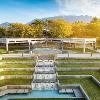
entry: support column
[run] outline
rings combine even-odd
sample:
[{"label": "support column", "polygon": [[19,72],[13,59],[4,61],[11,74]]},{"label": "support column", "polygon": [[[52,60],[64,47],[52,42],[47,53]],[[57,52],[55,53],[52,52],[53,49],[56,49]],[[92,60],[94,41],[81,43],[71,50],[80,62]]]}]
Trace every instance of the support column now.
[{"label": "support column", "polygon": [[29,52],[30,50],[30,41],[29,43]]},{"label": "support column", "polygon": [[46,39],[45,43],[46,41],[46,46],[47,48],[47,44],[48,40]]},{"label": "support column", "polygon": [[63,41],[61,41],[62,43],[61,42],[62,47],[61,45],[62,48],[61,48],[63,52]]},{"label": "support column", "polygon": [[86,45],[84,42],[83,47],[83,53],[85,53]]},{"label": "support column", "polygon": [[6,49],[7,53],[9,50],[8,46],[9,46],[7,41],[6,43]]},{"label": "support column", "polygon": [[93,49],[96,50],[96,43],[93,43]]},{"label": "support column", "polygon": [[76,48],[76,43],[74,43],[74,48]]}]

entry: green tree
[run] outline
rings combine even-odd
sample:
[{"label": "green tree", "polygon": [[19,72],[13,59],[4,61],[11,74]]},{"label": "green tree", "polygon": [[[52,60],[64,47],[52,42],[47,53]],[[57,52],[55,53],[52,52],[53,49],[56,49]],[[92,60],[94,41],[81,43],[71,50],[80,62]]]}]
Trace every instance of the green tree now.
[{"label": "green tree", "polygon": [[72,29],[71,31],[72,28],[71,24],[61,19],[58,19],[54,20],[49,20],[48,23],[48,28],[50,31],[52,37],[55,37],[58,38],[56,37],[61,38],[69,37],[72,33]]},{"label": "green tree", "polygon": [[92,21],[91,22],[91,23],[95,22],[100,21],[100,19],[96,17],[93,17]]},{"label": "green tree", "polygon": [[6,28],[0,27],[0,38],[6,37]]},{"label": "green tree", "polygon": [[31,26],[35,29],[35,35],[36,33],[35,37],[43,37],[43,31],[45,28],[45,21],[39,20],[35,20],[32,24],[31,22]]},{"label": "green tree", "polygon": [[79,22],[76,22],[72,24],[72,30],[73,32],[72,37],[80,38],[84,38],[85,36],[85,38],[89,36],[88,35],[86,32],[87,28],[87,23],[81,22],[77,21]]},{"label": "green tree", "polygon": [[97,17],[94,21],[94,19],[91,21],[92,22],[87,25],[88,33],[91,37],[100,37],[100,19],[97,19]]},{"label": "green tree", "polygon": [[9,37],[35,37],[35,33],[36,33],[34,28],[32,26],[25,24],[18,23],[14,23],[10,25],[10,28],[9,26],[7,30],[8,30]]}]

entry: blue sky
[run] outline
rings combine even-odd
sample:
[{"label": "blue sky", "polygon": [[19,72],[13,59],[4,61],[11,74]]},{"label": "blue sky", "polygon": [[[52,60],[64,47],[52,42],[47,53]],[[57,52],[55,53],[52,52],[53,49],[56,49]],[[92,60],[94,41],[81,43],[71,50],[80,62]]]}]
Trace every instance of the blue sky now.
[{"label": "blue sky", "polygon": [[34,19],[37,18],[50,17],[60,15],[87,15],[100,17],[100,0],[0,0],[0,23],[5,22],[20,22],[25,23],[29,22]]},{"label": "blue sky", "polygon": [[55,0],[0,0],[0,23],[5,22],[22,22],[26,23],[34,19],[35,18],[41,18],[50,16],[54,16],[58,14],[57,13],[58,6]]}]

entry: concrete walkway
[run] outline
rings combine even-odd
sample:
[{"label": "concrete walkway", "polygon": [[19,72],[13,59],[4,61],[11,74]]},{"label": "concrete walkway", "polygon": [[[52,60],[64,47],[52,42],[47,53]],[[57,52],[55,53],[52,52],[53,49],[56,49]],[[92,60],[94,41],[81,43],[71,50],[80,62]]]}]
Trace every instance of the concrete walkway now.
[{"label": "concrete walkway", "polygon": [[4,54],[0,55],[0,57],[9,58],[19,58],[17,57],[22,58],[29,58],[33,56],[30,54],[24,54],[20,53],[18,54]]},{"label": "concrete walkway", "polygon": [[87,53],[81,53],[75,54],[71,53],[69,54],[57,54],[57,57],[60,58],[96,58],[100,59],[100,53],[91,53],[93,54],[89,53],[85,54]]},{"label": "concrete walkway", "polygon": [[[57,54],[57,57],[60,58],[65,58],[63,57],[69,58],[67,57],[72,58],[100,58],[100,53],[91,53],[93,54],[89,53],[68,53],[70,54],[64,53],[66,54]],[[33,56],[30,54],[22,54],[24,55],[20,54],[3,54],[1,55],[0,56],[0,57],[11,58],[19,58],[17,57],[22,58],[29,58]]]}]

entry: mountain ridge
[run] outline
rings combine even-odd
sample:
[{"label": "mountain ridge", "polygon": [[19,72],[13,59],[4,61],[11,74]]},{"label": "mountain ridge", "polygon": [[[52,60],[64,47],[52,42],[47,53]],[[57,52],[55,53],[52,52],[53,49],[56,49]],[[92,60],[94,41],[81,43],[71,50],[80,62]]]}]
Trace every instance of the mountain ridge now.
[{"label": "mountain ridge", "polygon": [[[84,15],[77,16],[73,15],[67,15],[69,16],[64,15],[62,16],[61,16],[48,17],[37,19],[35,19],[25,24],[30,24],[36,20],[43,20],[44,21],[48,19],[48,20],[59,19],[63,19],[67,21],[72,23],[78,21],[86,22],[87,23],[91,22],[91,21],[93,17],[92,16]],[[12,23],[6,22],[2,23],[1,22],[0,27],[7,27]]]},{"label": "mountain ridge", "polygon": [[88,23],[92,20],[93,17],[92,16],[84,15],[86,16],[80,15],[81,16],[68,15],[69,16],[64,15],[62,16],[61,16],[48,17],[37,19],[35,19],[28,23],[31,23],[35,21],[36,20],[44,20],[44,21],[48,19],[48,20],[57,19],[63,19],[67,21],[72,23],[76,21],[80,21]]},{"label": "mountain ridge", "polygon": [[7,27],[12,23],[6,22],[2,23],[1,22],[0,27]]}]

